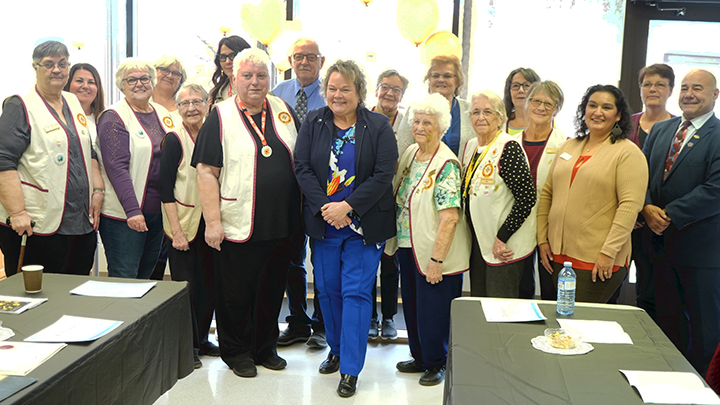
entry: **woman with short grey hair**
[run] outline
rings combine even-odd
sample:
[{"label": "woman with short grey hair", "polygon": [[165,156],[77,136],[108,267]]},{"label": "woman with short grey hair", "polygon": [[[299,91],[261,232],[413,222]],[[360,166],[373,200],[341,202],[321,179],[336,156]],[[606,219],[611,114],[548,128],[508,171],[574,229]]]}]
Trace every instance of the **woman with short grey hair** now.
[{"label": "woman with short grey hair", "polygon": [[154,87],[156,70],[151,63],[131,59],[120,64],[115,75],[116,86],[126,96],[101,114],[98,121],[98,142],[103,176],[107,187],[100,226],[100,233],[105,249],[109,276],[114,277],[148,279],[152,273],[158,258],[163,236],[162,230],[161,202],[159,189],[161,144],[167,132],[175,130],[177,125],[163,106],[150,101]]},{"label": "woman with short grey hair", "polygon": [[[171,112],[176,112],[177,108],[175,100],[175,96],[183,84],[187,79],[188,74],[182,62],[179,58],[165,55],[154,63],[158,79],[153,94],[153,101],[161,105]],[[176,113],[175,116],[180,119],[179,115]]]}]

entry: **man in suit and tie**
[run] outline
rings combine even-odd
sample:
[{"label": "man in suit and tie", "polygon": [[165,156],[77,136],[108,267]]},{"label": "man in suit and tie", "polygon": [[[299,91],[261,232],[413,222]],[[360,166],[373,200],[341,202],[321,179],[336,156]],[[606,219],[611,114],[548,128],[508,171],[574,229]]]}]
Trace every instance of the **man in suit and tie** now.
[{"label": "man in suit and tie", "polygon": [[700,374],[704,376],[720,339],[720,122],[713,112],[718,93],[716,77],[706,70],[698,69],[688,73],[682,82],[678,103],[684,115],[654,124],[643,149],[648,160],[649,180],[645,206],[642,212],[650,228],[654,232],[653,239],[658,324]]},{"label": "man in suit and tie", "polygon": [[[286,319],[288,327],[280,333],[278,340],[278,346],[286,346],[299,342],[306,342],[311,348],[320,349],[327,347],[323,319],[315,288],[314,310],[311,318],[307,314],[306,290],[307,284],[307,272],[305,267],[307,238],[303,235],[290,243],[287,249],[294,251],[288,271],[286,290],[290,314]],[[288,54],[288,60],[296,77],[280,83],[272,90],[272,94],[284,100],[294,111],[300,123],[304,121],[308,112],[326,105],[321,93],[321,82],[319,75],[326,58],[320,54],[318,43],[314,40],[309,38],[299,38],[290,47]]]}]

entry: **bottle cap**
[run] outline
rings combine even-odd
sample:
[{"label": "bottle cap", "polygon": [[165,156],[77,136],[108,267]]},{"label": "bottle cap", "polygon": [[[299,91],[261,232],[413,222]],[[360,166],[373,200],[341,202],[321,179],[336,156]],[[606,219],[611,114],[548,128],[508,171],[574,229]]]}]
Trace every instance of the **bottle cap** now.
[{"label": "bottle cap", "polygon": [[565,263],[564,261],[564,266],[568,267],[572,267],[572,262],[566,261]]}]

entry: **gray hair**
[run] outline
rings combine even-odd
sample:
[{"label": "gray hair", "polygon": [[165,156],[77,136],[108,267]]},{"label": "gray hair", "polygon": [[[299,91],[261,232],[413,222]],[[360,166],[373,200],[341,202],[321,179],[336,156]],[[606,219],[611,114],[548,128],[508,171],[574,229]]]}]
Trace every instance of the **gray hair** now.
[{"label": "gray hair", "polygon": [[433,93],[424,99],[413,103],[412,102],[409,108],[408,121],[411,125],[416,114],[421,113],[435,116],[442,135],[446,132],[450,126],[452,117],[451,116],[450,105],[447,99],[439,93]]},{"label": "gray hair", "polygon": [[153,86],[154,87],[156,83],[156,71],[154,67],[151,63],[131,58],[126,60],[119,65],[115,73],[115,86],[123,93],[125,83],[124,81],[126,74],[132,71],[144,71],[149,75]]},{"label": "gray hair", "polygon": [[498,94],[490,90],[485,90],[472,94],[471,99],[471,105],[474,104],[474,101],[479,98],[484,98],[489,100],[495,112],[498,113],[501,119],[500,122],[500,128],[507,120],[507,114],[504,102],[503,101]]},{"label": "gray hair", "polygon": [[290,45],[290,46],[287,52],[288,57],[292,56],[295,47],[302,42],[306,42],[315,44],[318,50],[318,54],[322,55],[321,51],[320,53],[319,45],[315,39],[308,37],[301,37],[297,39]]},{"label": "gray hair", "polygon": [[358,107],[363,109],[365,106],[365,101],[367,94],[367,88],[366,77],[362,68],[358,63],[351,59],[345,60],[338,60],[328,68],[322,82],[322,89],[323,97],[327,97],[327,91],[329,80],[332,74],[336,72],[338,73],[353,84],[359,96]]},{"label": "gray hair", "polygon": [[154,63],[155,68],[162,67],[166,68],[174,64],[177,64],[182,75],[179,81],[178,88],[175,94],[177,93],[187,79],[188,78],[188,74],[182,62],[179,58],[171,56],[164,55]]},{"label": "gray hair", "polygon": [[179,89],[175,95],[175,102],[178,103],[180,102],[179,96],[182,90],[186,90],[190,93],[195,94],[199,96],[203,99],[207,101],[209,97],[209,95],[205,88],[200,85],[196,83],[188,83]]},{"label": "gray hair", "polygon": [[257,48],[249,48],[238,53],[233,62],[233,75],[235,76],[241,64],[249,63],[258,66],[263,66],[269,73],[269,69],[270,59],[266,52]]},{"label": "gray hair", "polygon": [[405,77],[400,74],[397,70],[393,69],[387,69],[379,74],[376,85],[376,87],[380,86],[383,79],[393,76],[397,76],[401,80],[403,87],[403,94],[407,88],[409,84],[409,80]]},{"label": "gray hair", "polygon": [[564,94],[558,83],[548,80],[533,83],[528,93],[525,103],[527,108],[530,104],[530,100],[538,93],[542,92],[552,99],[556,105],[554,113],[560,112],[564,103]]},{"label": "gray hair", "polygon": [[43,58],[61,55],[69,59],[69,53],[68,49],[66,45],[58,41],[50,40],[42,43],[36,46],[33,51],[32,60],[34,64],[39,64]]}]

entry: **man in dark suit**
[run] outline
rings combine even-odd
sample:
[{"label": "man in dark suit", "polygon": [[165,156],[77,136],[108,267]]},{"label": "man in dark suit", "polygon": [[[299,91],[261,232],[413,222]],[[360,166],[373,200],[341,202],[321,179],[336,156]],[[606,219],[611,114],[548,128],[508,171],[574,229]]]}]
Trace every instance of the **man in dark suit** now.
[{"label": "man in dark suit", "polygon": [[704,375],[720,339],[720,120],[714,116],[713,111],[718,94],[716,78],[709,71],[697,69],[688,73],[682,82],[678,103],[684,115],[654,124],[643,149],[649,164],[649,180],[645,206],[642,212],[650,228],[654,232],[653,239],[658,324],[700,374]]}]

